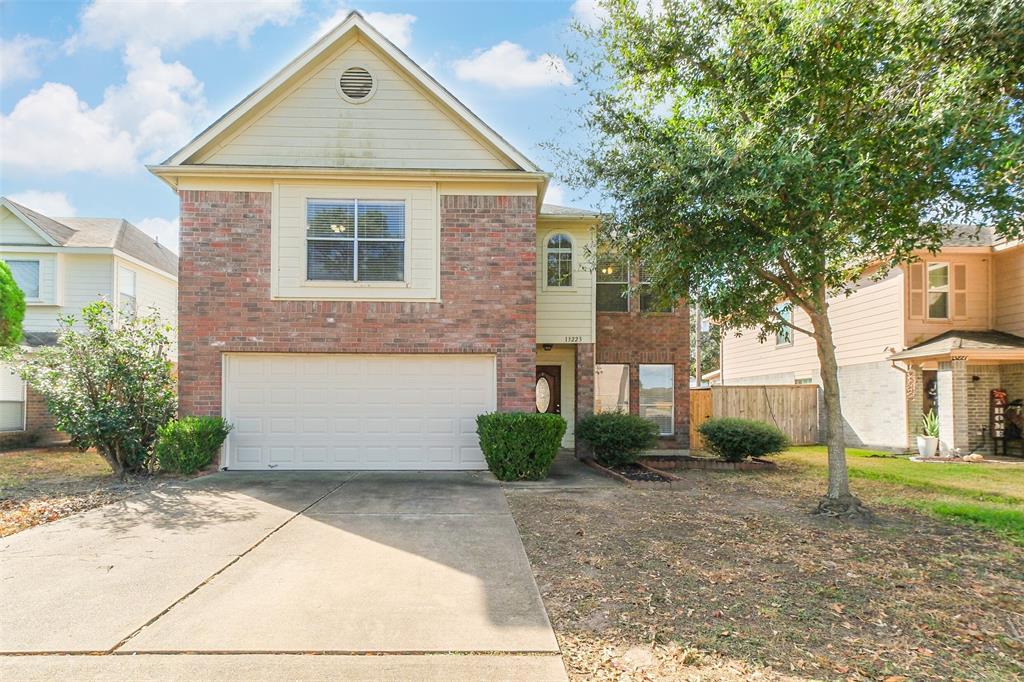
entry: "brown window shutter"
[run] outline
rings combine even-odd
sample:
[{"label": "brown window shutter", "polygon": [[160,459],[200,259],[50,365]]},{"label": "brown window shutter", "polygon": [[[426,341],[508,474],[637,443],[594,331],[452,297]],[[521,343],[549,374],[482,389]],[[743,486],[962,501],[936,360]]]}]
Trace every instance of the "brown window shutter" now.
[{"label": "brown window shutter", "polygon": [[967,268],[966,264],[961,263],[952,265],[952,284],[951,288],[952,296],[952,317],[961,319],[967,317]]},{"label": "brown window shutter", "polygon": [[923,319],[925,312],[925,264],[920,262],[910,263],[909,270],[909,317],[912,319]]}]

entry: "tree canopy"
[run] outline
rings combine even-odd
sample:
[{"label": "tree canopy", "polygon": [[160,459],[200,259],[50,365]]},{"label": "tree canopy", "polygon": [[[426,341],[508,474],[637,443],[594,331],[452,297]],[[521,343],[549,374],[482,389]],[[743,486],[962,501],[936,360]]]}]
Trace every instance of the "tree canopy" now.
[{"label": "tree canopy", "polygon": [[564,150],[565,174],[573,185],[599,190],[609,201],[603,236],[618,252],[643,261],[654,286],[669,300],[684,296],[700,304],[705,314],[732,327],[759,326],[766,335],[788,324],[778,312],[780,301],[805,310],[812,324],[799,330],[816,339],[829,420],[830,497],[846,496],[841,413],[828,301],[851,291],[862,276],[883,273],[921,250],[937,250],[957,224],[989,224],[1008,237],[1022,235],[1022,103],[1024,99],[1024,9],[1014,0],[667,0],[661,5],[624,0],[603,2],[607,17],[595,28],[580,27],[590,48],[577,56],[590,97],[582,116],[588,141],[584,150]]},{"label": "tree canopy", "polygon": [[0,347],[12,346],[20,342],[22,337],[22,325],[25,312],[25,296],[14,280],[13,275],[8,265],[0,259]]}]

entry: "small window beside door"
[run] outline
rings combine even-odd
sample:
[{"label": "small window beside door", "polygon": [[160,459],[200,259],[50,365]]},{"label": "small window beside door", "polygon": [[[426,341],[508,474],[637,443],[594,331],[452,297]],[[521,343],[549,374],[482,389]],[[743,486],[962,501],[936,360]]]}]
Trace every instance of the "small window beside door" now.
[{"label": "small window beside door", "polygon": [[630,389],[629,378],[629,366],[625,364],[595,364],[595,413],[618,412],[628,413]]}]

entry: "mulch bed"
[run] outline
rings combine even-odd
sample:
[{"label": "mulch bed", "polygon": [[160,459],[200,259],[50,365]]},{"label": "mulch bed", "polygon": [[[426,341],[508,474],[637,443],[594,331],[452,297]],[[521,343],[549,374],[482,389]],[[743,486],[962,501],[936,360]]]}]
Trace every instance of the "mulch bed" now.
[{"label": "mulch bed", "polygon": [[984,531],[945,522],[866,498],[876,513],[877,522],[865,526],[811,516],[824,482],[807,483],[780,470],[736,478],[700,471],[680,472],[685,487],[671,492],[623,487],[588,491],[506,491],[572,680],[835,680],[903,682],[907,680],[1016,680],[1024,675],[1024,550]]},{"label": "mulch bed", "polygon": [[772,469],[776,468],[775,463],[765,459],[750,459],[739,462],[731,462],[715,458],[685,455],[666,457],[649,457],[641,459],[639,463],[658,469],[683,470],[690,469],[709,470],[750,471]]},{"label": "mulch bed", "polygon": [[632,464],[619,465],[614,467],[606,467],[592,460],[586,460],[588,465],[603,475],[631,487],[639,487],[661,489],[673,489],[680,483],[680,479],[673,474],[650,467],[640,462]]}]

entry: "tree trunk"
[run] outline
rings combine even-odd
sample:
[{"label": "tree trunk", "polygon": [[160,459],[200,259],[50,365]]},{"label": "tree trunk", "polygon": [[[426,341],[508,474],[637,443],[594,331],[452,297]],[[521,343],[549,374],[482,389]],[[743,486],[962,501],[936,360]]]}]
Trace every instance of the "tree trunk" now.
[{"label": "tree trunk", "polygon": [[828,454],[828,486],[826,495],[819,501],[816,513],[830,516],[863,517],[871,514],[850,491],[845,451],[845,432],[834,340],[828,313],[827,292],[821,291],[818,297],[818,311],[809,311],[813,327],[820,368],[827,428],[826,439]]}]

